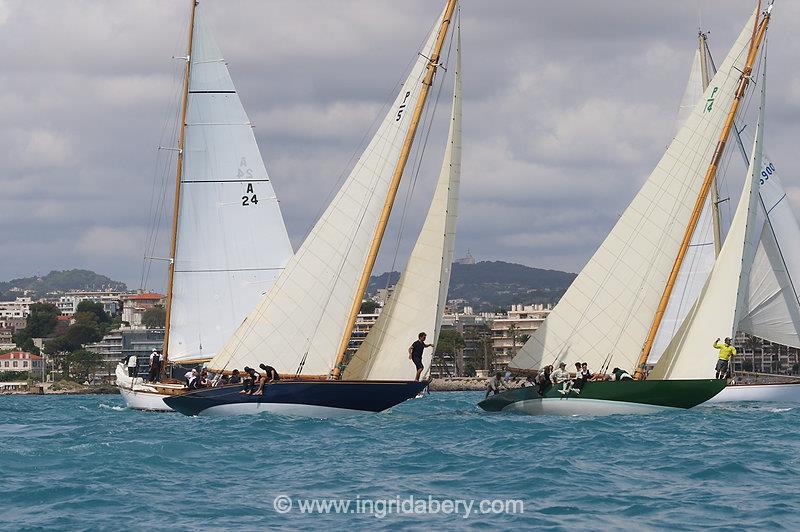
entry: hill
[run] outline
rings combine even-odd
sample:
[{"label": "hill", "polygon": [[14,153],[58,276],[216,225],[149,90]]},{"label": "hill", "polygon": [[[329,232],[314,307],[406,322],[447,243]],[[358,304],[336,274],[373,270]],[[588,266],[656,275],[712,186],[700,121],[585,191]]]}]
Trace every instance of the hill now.
[{"label": "hill", "polygon": [[[482,261],[475,264],[453,264],[448,295],[448,300],[460,299],[465,301],[477,312],[505,308],[512,304],[556,303],[574,279],[577,274],[562,271],[534,268],[518,264],[499,261]],[[373,296],[381,288],[397,282],[400,272],[387,272],[369,279],[368,294]]]},{"label": "hill", "polygon": [[0,283],[0,300],[12,300],[26,291],[32,291],[34,297],[42,297],[49,293],[56,292],[65,292],[75,290],[113,290],[124,291],[128,289],[125,283],[115,281],[106,276],[98,274],[93,271],[78,269],[59,271],[52,271],[46,275],[15,279]]}]

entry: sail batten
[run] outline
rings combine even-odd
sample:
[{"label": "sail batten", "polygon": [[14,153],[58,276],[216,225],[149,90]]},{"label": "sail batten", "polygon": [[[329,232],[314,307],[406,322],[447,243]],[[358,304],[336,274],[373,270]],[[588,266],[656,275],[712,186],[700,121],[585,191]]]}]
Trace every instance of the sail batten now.
[{"label": "sail batten", "polygon": [[190,62],[184,135],[182,167],[170,314],[169,359],[176,362],[212,358],[262,294],[270,287],[292,253],[291,247],[275,193],[259,151],[249,119],[242,105],[221,53],[205,21],[203,9],[196,7]]},{"label": "sail batten", "polygon": [[609,364],[630,368],[636,365],[672,269],[701,188],[702,178],[715,151],[745,63],[756,13],[746,24],[717,73],[653,171],[600,247],[580,273],[540,329],[536,331],[510,364],[511,368],[534,369],[561,361],[587,361],[593,369]]}]

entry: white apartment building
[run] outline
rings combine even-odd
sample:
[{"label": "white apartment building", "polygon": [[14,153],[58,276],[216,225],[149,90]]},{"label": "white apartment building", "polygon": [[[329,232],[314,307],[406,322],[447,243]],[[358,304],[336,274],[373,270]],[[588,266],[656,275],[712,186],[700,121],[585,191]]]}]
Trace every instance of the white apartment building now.
[{"label": "white apartment building", "polygon": [[121,299],[127,295],[123,292],[105,291],[76,291],[67,293],[61,296],[54,303],[58,308],[62,314],[70,316],[76,313],[79,302],[86,300],[102,304],[105,312],[111,315],[115,315],[119,313],[121,308]]},{"label": "white apartment building", "polygon": [[493,369],[497,370],[504,369],[529,337],[540,327],[551,310],[549,306],[539,304],[535,305],[512,305],[506,316],[499,316],[493,319],[491,325],[494,356]]},{"label": "white apartment building", "polygon": [[35,303],[30,297],[18,297],[13,301],[4,301],[0,302],[0,321],[11,318],[26,319],[30,312],[30,306]]}]

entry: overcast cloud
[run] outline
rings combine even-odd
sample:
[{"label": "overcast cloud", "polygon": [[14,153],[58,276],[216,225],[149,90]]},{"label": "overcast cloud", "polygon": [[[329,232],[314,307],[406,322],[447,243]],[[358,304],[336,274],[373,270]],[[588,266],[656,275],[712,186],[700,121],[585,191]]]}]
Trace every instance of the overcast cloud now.
[{"label": "overcast cloud", "polygon": [[[578,271],[592,254],[661,155],[670,138],[695,46],[700,13],[704,29],[711,29],[711,49],[719,63],[755,4],[750,0],[621,1],[462,0],[464,159],[457,256],[469,249],[477,259],[508,260],[535,266]],[[89,268],[138,287],[150,214],[158,145],[170,142],[163,129],[175,115],[181,65],[170,57],[184,55],[188,1],[0,0],[0,228],[2,250],[0,280],[66,268]],[[295,247],[301,242],[382,106],[388,101],[442,6],[443,1],[203,0],[202,4],[252,122]],[[770,60],[766,144],[796,207],[800,210],[800,166],[795,147],[800,136],[800,49],[793,42],[800,24],[800,2],[777,1],[769,36]],[[441,160],[444,125],[436,125],[430,138],[422,171],[407,213],[412,221],[402,236],[399,266],[415,237]],[[437,119],[447,115],[451,80],[447,78]],[[163,289],[162,267],[150,279],[148,288]],[[379,272],[392,266],[391,245],[376,268]],[[166,223],[161,223],[160,256],[166,255]],[[728,189],[734,194],[742,178],[731,175]]]}]

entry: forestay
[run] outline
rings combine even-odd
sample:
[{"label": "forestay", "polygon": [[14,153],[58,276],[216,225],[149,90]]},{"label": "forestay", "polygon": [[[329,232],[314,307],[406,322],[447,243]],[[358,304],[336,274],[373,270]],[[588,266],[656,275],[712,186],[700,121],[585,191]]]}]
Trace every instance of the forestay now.
[{"label": "forestay", "polygon": [[235,368],[267,362],[280,372],[317,375],[329,373],[337,356],[337,351],[344,334],[350,334],[345,328],[368,252],[388,191],[389,183],[394,169],[419,96],[426,68],[441,21],[441,16],[420,52],[409,74],[386,116],[345,182],[270,290],[266,293],[216,357],[209,363],[213,369]]},{"label": "forestay", "polygon": [[578,276],[540,329],[536,331],[510,364],[512,368],[533,369],[559,361],[587,361],[591,367],[598,369],[606,363],[633,368],[636,364],[676,257],[707,168],[719,137],[745,62],[754,23],[755,13],[746,24],[703,96],[674,138],[656,167],[603,243]]},{"label": "forestay", "polygon": [[717,352],[712,346],[715,338],[733,337],[738,320],[746,303],[746,298],[741,296],[748,293],[749,274],[758,241],[756,219],[759,208],[758,185],[761,169],[764,120],[764,81],[762,77],[762,95],[755,141],[749,171],[744,183],[741,197],[727,236],[713,269],[697,301],[648,378],[653,379],[691,379],[714,378]]},{"label": "forestay", "polygon": [[[429,343],[437,344],[448,289],[454,251],[461,168],[461,61],[459,32],[458,40],[453,99],[450,128],[443,162],[431,204],[422,229],[406,266],[390,298],[362,344],[346,367],[344,379],[406,379],[414,377],[415,369],[408,359],[407,350],[420,332],[427,332]],[[427,349],[423,355],[423,365],[429,369],[433,350]]]},{"label": "forestay", "polygon": [[238,96],[221,53],[204,21],[203,10],[198,7],[196,11],[188,93],[182,178],[169,339],[169,360],[211,359],[240,324],[247,312],[270,287],[293,253],[277,200],[260,154],[251,125]]}]

